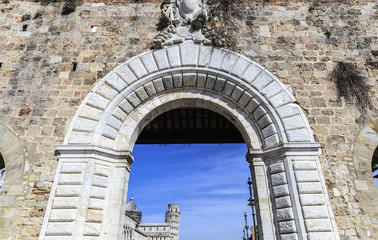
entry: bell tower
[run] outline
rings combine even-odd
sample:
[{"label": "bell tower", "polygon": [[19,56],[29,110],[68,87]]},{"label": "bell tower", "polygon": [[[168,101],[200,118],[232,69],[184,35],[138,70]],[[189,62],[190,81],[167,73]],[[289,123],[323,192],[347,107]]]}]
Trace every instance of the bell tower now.
[{"label": "bell tower", "polygon": [[168,206],[168,210],[166,213],[165,222],[170,224],[171,228],[171,234],[172,240],[177,240],[179,239],[179,235],[180,223],[181,214],[179,210],[179,205],[177,204],[169,204]]}]

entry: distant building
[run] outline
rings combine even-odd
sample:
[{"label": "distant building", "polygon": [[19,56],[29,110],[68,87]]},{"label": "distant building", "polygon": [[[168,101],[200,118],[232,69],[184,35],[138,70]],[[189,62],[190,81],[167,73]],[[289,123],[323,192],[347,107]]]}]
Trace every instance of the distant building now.
[{"label": "distant building", "polygon": [[250,238],[252,239],[250,240],[256,240],[256,237],[255,230],[254,226],[251,226],[250,228],[251,234]]},{"label": "distant building", "polygon": [[165,223],[142,223],[142,211],[139,210],[135,203],[133,198],[130,199],[126,206],[124,228],[123,239],[126,240],[179,240],[179,233],[181,213],[180,213],[178,204],[168,204],[168,210],[165,217]]}]

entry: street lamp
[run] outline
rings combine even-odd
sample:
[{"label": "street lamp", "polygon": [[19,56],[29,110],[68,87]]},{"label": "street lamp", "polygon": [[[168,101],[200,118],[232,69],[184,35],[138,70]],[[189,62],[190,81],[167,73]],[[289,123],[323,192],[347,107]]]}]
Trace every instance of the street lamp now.
[{"label": "street lamp", "polygon": [[247,215],[245,211],[244,215],[245,221],[245,229],[244,229],[246,233],[246,239],[248,240],[249,236],[248,231],[249,227],[247,223]]},{"label": "street lamp", "polygon": [[249,189],[250,197],[248,201],[249,203],[248,205],[251,207],[252,211],[253,222],[254,230],[254,239],[258,239],[257,229],[255,217],[255,200],[252,193],[252,181],[250,177],[249,176],[248,181]]}]

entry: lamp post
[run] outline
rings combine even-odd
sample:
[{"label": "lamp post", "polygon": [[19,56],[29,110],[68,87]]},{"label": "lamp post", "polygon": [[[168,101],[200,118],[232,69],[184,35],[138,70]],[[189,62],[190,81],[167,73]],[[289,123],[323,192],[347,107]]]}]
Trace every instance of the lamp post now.
[{"label": "lamp post", "polygon": [[252,181],[250,177],[248,179],[249,190],[250,196],[249,200],[249,204],[247,204],[251,207],[252,211],[252,215],[254,230],[254,239],[257,240],[258,238],[256,222],[255,217],[255,201],[252,192]]},{"label": "lamp post", "polygon": [[245,211],[244,215],[245,221],[245,225],[246,239],[248,240],[249,236],[248,231],[249,227],[247,223],[247,215]]}]

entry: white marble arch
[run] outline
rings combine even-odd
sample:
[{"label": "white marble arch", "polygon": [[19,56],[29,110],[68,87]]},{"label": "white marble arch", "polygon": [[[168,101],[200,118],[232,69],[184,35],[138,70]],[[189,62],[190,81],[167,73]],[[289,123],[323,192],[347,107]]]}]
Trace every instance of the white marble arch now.
[{"label": "white marble arch", "polygon": [[282,83],[268,71],[256,63],[239,54],[223,49],[195,44],[191,40],[184,43],[144,53],[129,60],[104,77],[90,92],[77,111],[71,123],[62,146],[57,149],[60,155],[56,174],[39,239],[121,239],[122,227],[130,166],[133,160],[131,152],[138,136],[146,124],[161,113],[180,107],[198,107],[212,110],[226,117],[239,129],[249,149],[247,160],[250,163],[257,203],[260,239],[339,239],[318,158],[320,145],[314,142],[313,134],[306,117],[292,95]]}]

